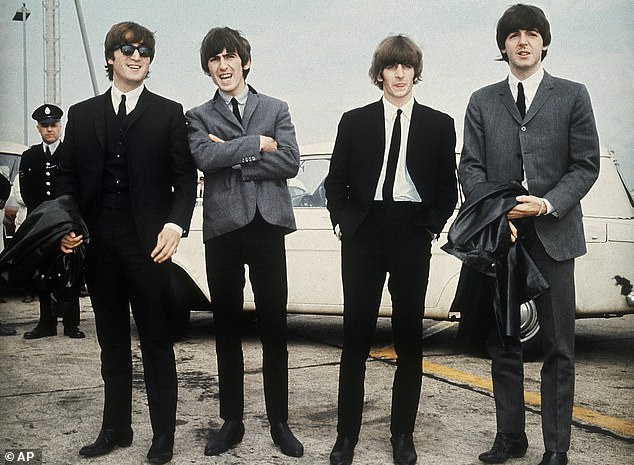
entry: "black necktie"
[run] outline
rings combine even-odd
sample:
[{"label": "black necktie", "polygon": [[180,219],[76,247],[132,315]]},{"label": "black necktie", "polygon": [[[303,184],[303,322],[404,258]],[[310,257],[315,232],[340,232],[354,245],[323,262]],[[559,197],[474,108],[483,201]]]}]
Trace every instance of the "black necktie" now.
[{"label": "black necktie", "polygon": [[47,159],[51,158],[52,154],[51,153],[50,148],[47,144],[45,151],[45,154]]},{"label": "black necktie", "polygon": [[126,116],[127,112],[125,102],[126,104],[126,95],[122,94],[120,102],[118,109],[117,116],[121,118],[122,117]]},{"label": "black necktie", "polygon": [[398,109],[394,123],[388,157],[385,179],[382,190],[382,196],[384,201],[393,201],[393,193],[397,163],[400,150],[401,132],[400,116],[403,110]]},{"label": "black necktie", "polygon": [[231,102],[234,115],[235,115],[239,123],[242,123],[242,119],[240,113],[237,100],[234,98],[232,98],[230,102]]},{"label": "black necktie", "polygon": [[518,82],[518,91],[516,104],[518,108],[522,118],[524,118],[526,113],[526,105],[524,89],[522,82]]}]

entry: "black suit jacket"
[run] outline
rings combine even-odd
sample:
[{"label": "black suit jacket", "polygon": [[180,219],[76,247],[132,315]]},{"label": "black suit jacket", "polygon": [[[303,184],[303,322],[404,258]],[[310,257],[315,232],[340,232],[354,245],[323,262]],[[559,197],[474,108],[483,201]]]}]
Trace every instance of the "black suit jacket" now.
[{"label": "black suit jacket", "polygon": [[[149,254],[156,244],[157,235],[168,221],[188,230],[195,202],[196,192],[196,172],[188,146],[186,127],[183,110],[180,104],[157,95],[144,89],[134,110],[130,113],[126,147],[131,207],[134,219],[143,247]],[[76,104],[69,109],[65,134],[63,156],[56,181],[55,195],[69,194],[76,198],[89,230],[94,227],[101,204],[106,150],[106,105],[112,105],[110,89],[106,93]]]},{"label": "black suit jacket", "polygon": [[[346,112],[340,121],[328,175],[325,182],[327,205],[333,226],[339,224],[342,234],[346,236],[352,236],[365,217],[373,202],[382,165],[386,145],[383,101],[380,101]],[[452,213],[457,200],[457,186],[455,170],[455,132],[453,119],[447,115],[415,102],[413,107],[408,139],[406,158],[408,172],[422,200],[421,204],[411,222],[423,226],[433,233],[439,233]]]}]

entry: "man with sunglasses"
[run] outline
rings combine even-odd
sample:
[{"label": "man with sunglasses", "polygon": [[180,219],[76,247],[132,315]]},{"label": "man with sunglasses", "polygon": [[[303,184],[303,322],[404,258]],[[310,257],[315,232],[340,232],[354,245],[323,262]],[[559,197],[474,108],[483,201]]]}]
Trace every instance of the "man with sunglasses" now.
[{"label": "man with sunglasses", "polygon": [[[105,54],[107,74],[113,85],[106,93],[70,107],[66,132],[64,157],[60,165],[56,195],[71,194],[77,201],[91,234],[87,249],[86,278],[94,311],[97,334],[101,350],[101,370],[105,386],[105,399],[101,429],[95,442],[82,448],[79,453],[84,456],[99,456],[111,452],[115,446],[126,447],[132,443],[132,370],[130,308],[134,317],[139,336],[153,437],[147,457],[150,463],[165,463],[172,459],[177,397],[177,381],[170,323],[170,260],[189,225],[195,202],[196,172],[187,143],[186,125],[181,105],[150,92],[144,85],[154,54],[154,35],[146,28],[130,21],[113,25],[105,38]],[[70,233],[62,238],[61,249],[68,254],[83,241],[81,236]]]},{"label": "man with sunglasses", "polygon": [[[32,114],[32,118],[37,122],[37,126],[42,142],[32,146],[21,155],[19,174],[15,190],[18,202],[26,206],[27,215],[43,202],[52,198],[53,194],[53,187],[58,169],[58,164],[61,157],[63,143],[60,138],[62,128],[61,119],[63,115],[63,110],[54,104],[42,104]],[[84,338],[85,334],[78,328],[80,317],[80,311],[78,299],[61,309],[53,309],[50,294],[47,289],[39,289],[38,293],[40,314],[38,323],[35,328],[23,334],[24,339],[37,339],[57,335],[57,314],[63,314],[64,335],[73,338]]]}]

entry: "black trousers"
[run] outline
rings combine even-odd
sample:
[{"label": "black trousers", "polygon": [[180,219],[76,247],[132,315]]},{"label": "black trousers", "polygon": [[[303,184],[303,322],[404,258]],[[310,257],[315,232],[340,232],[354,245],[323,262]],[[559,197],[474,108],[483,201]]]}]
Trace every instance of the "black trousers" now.
[{"label": "black trousers", "polygon": [[205,241],[207,273],[216,331],[216,347],[219,375],[220,417],[226,421],[243,419],[244,405],[244,388],[243,384],[244,366],[241,338],[242,321],[240,317],[243,310],[245,278],[245,265],[249,266],[249,275],[255,299],[258,330],[263,350],[263,373],[266,410],[270,423],[286,422],[288,418],[288,362],[286,325],[287,281],[286,255],[284,240],[286,230],[266,223],[258,212],[255,219],[248,225],[235,231]]},{"label": "black trousers", "polygon": [[[56,328],[58,322],[58,318],[52,307],[50,292],[46,291],[38,291],[39,307],[40,314],[39,318],[38,327],[44,329],[51,329]],[[63,304],[62,315],[63,326],[66,329],[74,328],[78,326],[80,322],[80,313],[79,298],[71,302]]]},{"label": "black trousers", "polygon": [[411,434],[414,429],[420,396],[422,376],[422,322],[431,254],[431,237],[426,228],[412,225],[411,218],[418,205],[414,203],[395,202],[391,203],[375,203],[354,236],[342,238],[342,270],[344,297],[344,338],[339,377],[338,408],[338,435],[357,438],[360,430],[364,395],[365,363],[369,353],[376,325],[382,293],[387,273],[389,273],[388,287],[392,301],[392,327],[397,364],[392,391],[391,434]]},{"label": "black trousers", "polygon": [[[542,431],[546,450],[554,452],[564,452],[569,449],[570,443],[575,371],[574,364],[575,311],[574,260],[559,262],[554,260],[547,253],[535,235],[532,246],[527,250],[550,285],[550,289],[535,300],[543,343],[544,357],[541,372]],[[492,375],[496,408],[497,431],[504,433],[520,433],[525,431],[525,410],[523,390],[523,364],[521,344],[517,341],[507,348],[502,345],[497,329],[493,328],[486,341],[492,362]]]},{"label": "black trousers", "polygon": [[130,210],[102,209],[99,215],[97,227],[92,231],[87,258],[86,278],[94,311],[98,339],[101,349],[101,371],[105,386],[105,396],[103,418],[103,427],[117,429],[128,428],[131,424],[132,392],[132,361],[130,327],[130,307],[134,318],[139,336],[142,356],[143,370],[153,434],[174,434],[177,397],[177,380],[170,322],[170,308],[171,302],[169,261],[156,265],[141,245]]}]

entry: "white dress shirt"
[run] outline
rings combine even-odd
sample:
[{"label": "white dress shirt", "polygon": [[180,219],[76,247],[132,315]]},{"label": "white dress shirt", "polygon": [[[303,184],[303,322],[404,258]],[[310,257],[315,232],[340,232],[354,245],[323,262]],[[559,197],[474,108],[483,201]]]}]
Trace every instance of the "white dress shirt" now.
[{"label": "white dress shirt", "polygon": [[[412,97],[407,103],[400,107],[402,111],[400,120],[401,126],[401,136],[400,147],[396,169],[393,196],[394,201],[398,201],[421,202],[421,198],[411,178],[407,169],[406,160],[408,137],[414,101]],[[378,182],[375,193],[374,200],[379,201],[383,200],[382,190],[386,175],[388,158],[394,123],[399,108],[383,98],[384,111],[385,139],[385,144],[383,162]]]}]

